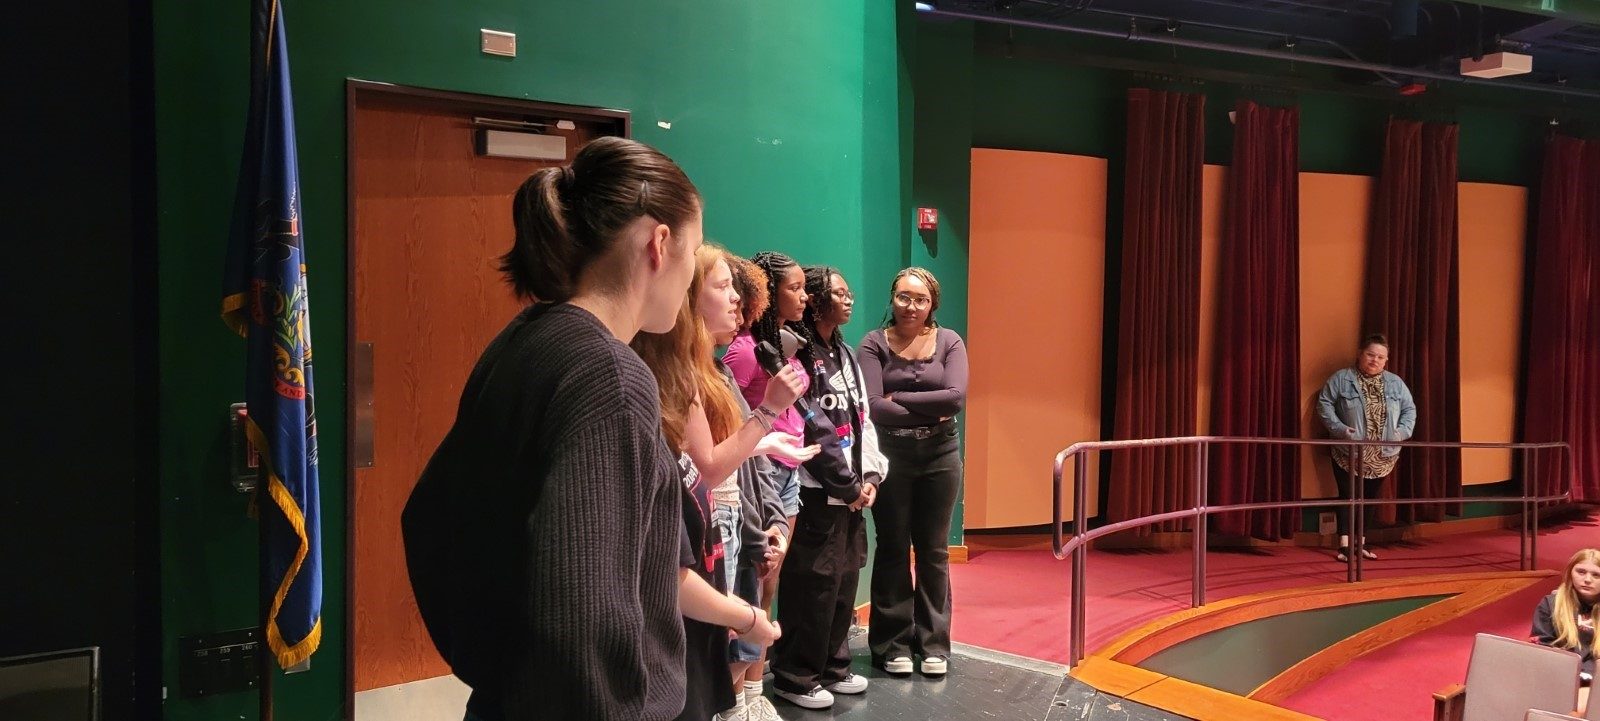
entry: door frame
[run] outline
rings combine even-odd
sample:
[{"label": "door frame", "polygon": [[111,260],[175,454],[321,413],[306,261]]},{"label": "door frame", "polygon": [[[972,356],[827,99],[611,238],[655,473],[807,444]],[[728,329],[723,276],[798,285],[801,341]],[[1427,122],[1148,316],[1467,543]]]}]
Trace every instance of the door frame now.
[{"label": "door frame", "polygon": [[358,418],[371,404],[370,374],[361,362],[363,354],[356,336],[356,261],[359,245],[356,235],[354,206],[357,196],[355,177],[355,149],[358,133],[356,109],[360,102],[374,100],[398,101],[416,106],[467,112],[511,113],[530,115],[557,115],[610,126],[612,135],[631,139],[631,111],[478,94],[346,78],[346,130],[346,248],[345,381],[346,385],[344,489],[346,496],[344,526],[345,537],[344,572],[345,589],[343,719],[354,719],[355,583],[353,569],[356,549],[351,541],[356,518],[355,477],[358,469],[354,451],[358,441]]}]

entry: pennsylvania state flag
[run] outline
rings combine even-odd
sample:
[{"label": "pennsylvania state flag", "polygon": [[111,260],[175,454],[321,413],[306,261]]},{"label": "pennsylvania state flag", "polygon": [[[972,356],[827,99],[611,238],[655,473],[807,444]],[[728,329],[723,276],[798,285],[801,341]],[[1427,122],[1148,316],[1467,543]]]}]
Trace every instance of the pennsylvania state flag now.
[{"label": "pennsylvania state flag", "polygon": [[313,403],[312,354],[293,113],[282,8],[278,0],[254,0],[250,106],[230,236],[223,313],[224,320],[247,340],[245,391],[248,435],[260,457],[257,504],[263,539],[261,568],[270,602],[266,631],[268,645],[283,669],[302,664],[318,647],[321,635],[322,575],[316,425]]}]

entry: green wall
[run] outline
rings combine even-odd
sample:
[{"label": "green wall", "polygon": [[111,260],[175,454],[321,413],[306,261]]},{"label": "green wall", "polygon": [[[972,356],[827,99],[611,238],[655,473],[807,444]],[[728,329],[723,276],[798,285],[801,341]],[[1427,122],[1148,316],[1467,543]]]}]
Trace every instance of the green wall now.
[{"label": "green wall", "polygon": [[[294,84],[313,326],[318,343],[325,572],[324,643],[308,672],[279,678],[277,718],[314,721],[342,717],[345,639],[345,447],[346,256],[344,87],[346,78],[631,110],[636,138],[661,148],[681,163],[707,196],[707,234],[743,254],[769,248],[838,266],[867,301],[848,334],[857,338],[871,325],[904,225],[907,125],[895,28],[907,22],[889,3],[811,5],[705,0],[690,4],[596,0],[529,3],[514,0],[303,3],[289,1],[285,8]],[[255,718],[254,694],[179,700],[175,651],[178,636],[254,625],[254,524],[246,516],[246,499],[228,489],[224,413],[241,395],[242,344],[227,333],[217,316],[228,214],[246,107],[248,3],[156,1],[155,9],[159,238],[160,437],[164,647],[167,720]],[[517,32],[521,57],[511,60],[483,56],[477,50],[479,27]]]},{"label": "green wall", "polygon": [[[913,217],[914,207],[932,207],[940,211],[937,231],[917,231],[913,223],[907,230],[900,251],[900,266],[925,266],[941,281],[941,306],[936,315],[939,322],[965,336],[967,332],[968,278],[968,219],[970,164],[968,152],[954,149],[970,147],[973,93],[972,86],[971,24],[965,23],[930,23],[915,21],[910,31],[902,33],[902,45],[911,57],[913,105],[910,110],[915,131],[911,151],[910,205],[906,217]],[[963,543],[964,499],[958,497],[949,540],[953,546]]]}]

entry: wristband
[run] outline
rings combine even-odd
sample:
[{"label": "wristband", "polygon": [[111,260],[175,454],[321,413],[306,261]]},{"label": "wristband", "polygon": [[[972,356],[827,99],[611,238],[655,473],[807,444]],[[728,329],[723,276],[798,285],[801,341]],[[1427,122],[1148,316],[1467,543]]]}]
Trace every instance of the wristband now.
[{"label": "wristband", "polygon": [[736,632],[739,636],[743,636],[753,631],[758,621],[757,612],[754,606],[747,606],[751,612],[751,620],[749,625],[743,630],[736,630]]}]

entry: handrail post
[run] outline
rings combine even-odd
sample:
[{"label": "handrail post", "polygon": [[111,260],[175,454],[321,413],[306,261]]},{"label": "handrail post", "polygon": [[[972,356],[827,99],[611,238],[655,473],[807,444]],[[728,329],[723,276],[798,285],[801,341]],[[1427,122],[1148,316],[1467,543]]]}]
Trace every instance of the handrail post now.
[{"label": "handrail post", "polygon": [[1536,488],[1537,484],[1531,474],[1531,451],[1524,449],[1521,455],[1522,484],[1522,493],[1523,499],[1520,505],[1519,548],[1519,569],[1525,571],[1531,570],[1529,549],[1530,503],[1529,499],[1533,494],[1529,488]]},{"label": "handrail post", "polygon": [[[1356,529],[1355,536],[1352,540],[1353,557],[1357,582],[1364,580],[1364,555],[1360,552],[1364,549],[1365,537],[1367,525],[1367,511],[1369,500],[1365,492],[1366,478],[1363,471],[1353,479],[1357,489],[1356,493],[1359,500],[1359,511],[1356,516],[1354,525]],[[1367,446],[1361,446],[1359,461],[1355,464],[1357,468],[1364,469],[1366,450]]]},{"label": "handrail post", "polygon": [[[1540,504],[1536,502],[1530,502],[1532,506],[1531,527],[1528,537],[1528,565],[1523,570],[1531,570],[1538,566],[1537,553],[1537,547],[1540,519]],[[1530,453],[1529,458],[1532,465],[1532,477],[1536,479],[1539,473],[1540,464],[1537,454]],[[1538,489],[1540,485],[1536,481],[1533,488]]]},{"label": "handrail post", "polygon": [[1347,476],[1349,480],[1350,492],[1346,504],[1347,521],[1345,528],[1347,535],[1345,548],[1347,569],[1347,582],[1354,582],[1360,579],[1358,573],[1360,534],[1360,522],[1364,517],[1364,506],[1358,505],[1358,501],[1364,494],[1364,478],[1361,469],[1362,457],[1361,453],[1362,447],[1358,445],[1352,445],[1347,456]]},{"label": "handrail post", "polygon": [[1196,513],[1193,519],[1194,525],[1191,532],[1191,538],[1193,547],[1192,594],[1192,607],[1200,607],[1206,604],[1206,556],[1208,541],[1208,521],[1209,515],[1206,509],[1208,501],[1208,491],[1207,444],[1203,441],[1195,444],[1194,473],[1195,503]]},{"label": "handrail post", "polygon": [[1056,558],[1060,560],[1064,541],[1063,537],[1062,498],[1063,493],[1062,484],[1062,458],[1059,453],[1055,460],[1053,468],[1052,503],[1052,551]]},{"label": "handrail post", "polygon": [[[1086,596],[1085,576],[1087,545],[1080,542],[1074,551],[1072,565],[1072,583],[1071,634],[1069,654],[1069,667],[1076,668],[1085,655]],[[1074,455],[1075,490],[1074,503],[1074,522],[1075,536],[1080,536],[1086,532],[1088,523],[1086,506],[1087,464],[1084,451],[1080,451]]]}]

